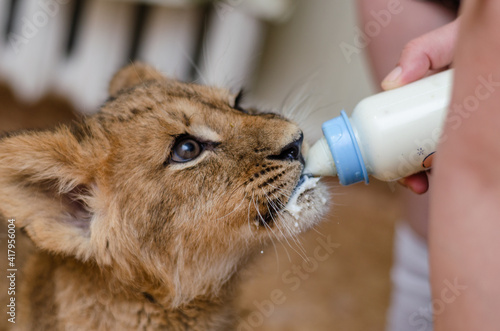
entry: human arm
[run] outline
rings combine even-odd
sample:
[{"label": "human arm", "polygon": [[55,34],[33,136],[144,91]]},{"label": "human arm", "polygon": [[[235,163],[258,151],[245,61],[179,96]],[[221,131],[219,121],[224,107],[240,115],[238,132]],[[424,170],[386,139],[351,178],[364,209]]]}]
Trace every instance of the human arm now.
[{"label": "human arm", "polygon": [[[500,57],[500,1],[466,0],[464,4],[461,25],[454,63],[455,69],[454,85],[451,105],[444,130],[443,140],[438,147],[434,163],[431,191],[430,227],[429,240],[431,271],[431,282],[434,302],[440,302],[441,309],[435,311],[435,330],[497,330],[500,323],[500,284],[499,280],[500,270],[500,239],[500,175],[500,67],[497,62]],[[450,288],[449,283],[458,285]],[[491,82],[485,85],[484,80]]]}]

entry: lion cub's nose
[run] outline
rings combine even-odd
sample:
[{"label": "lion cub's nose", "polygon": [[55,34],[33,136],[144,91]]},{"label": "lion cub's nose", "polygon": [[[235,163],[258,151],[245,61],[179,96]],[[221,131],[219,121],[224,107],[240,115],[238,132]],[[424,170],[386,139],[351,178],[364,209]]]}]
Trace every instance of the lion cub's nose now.
[{"label": "lion cub's nose", "polygon": [[303,140],[303,135],[301,132],[299,138],[288,144],[281,149],[280,153],[276,155],[272,155],[268,157],[269,159],[289,161],[299,161],[304,164],[304,160],[302,156],[301,151]]}]

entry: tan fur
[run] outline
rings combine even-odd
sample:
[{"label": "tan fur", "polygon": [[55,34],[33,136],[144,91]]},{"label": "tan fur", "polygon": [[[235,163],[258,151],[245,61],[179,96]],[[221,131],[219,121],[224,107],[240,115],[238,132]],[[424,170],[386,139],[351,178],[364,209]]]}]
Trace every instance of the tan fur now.
[{"label": "tan fur", "polygon": [[[0,211],[4,218],[15,218],[18,232],[22,229],[38,248],[27,268],[17,301],[16,330],[228,330],[235,326],[231,302],[238,270],[273,237],[279,238],[293,236],[315,224],[324,211],[325,188],[320,185],[308,193],[308,203],[304,201],[300,224],[283,208],[297,183],[303,168],[302,162],[276,158],[288,144],[298,139],[301,133],[297,125],[275,114],[255,114],[234,109],[234,97],[226,90],[171,81],[144,64],[134,64],[120,71],[111,82],[110,90],[111,97],[99,112],[70,127],[63,126],[51,131],[30,132],[9,136],[0,140]],[[197,159],[184,163],[171,163],[172,147],[178,135],[190,135],[210,145]]]}]

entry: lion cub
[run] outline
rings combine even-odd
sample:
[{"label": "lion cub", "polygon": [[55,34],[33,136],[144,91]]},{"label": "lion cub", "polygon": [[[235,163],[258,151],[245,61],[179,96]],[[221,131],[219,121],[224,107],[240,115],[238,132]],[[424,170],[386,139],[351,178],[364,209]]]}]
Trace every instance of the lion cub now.
[{"label": "lion cub", "polygon": [[27,234],[38,249],[26,267],[23,283],[18,284],[16,330],[229,330],[235,328],[231,302],[237,273],[255,252],[273,237],[294,236],[314,225],[325,211],[326,189],[320,184],[300,188],[304,162],[301,153],[302,133],[298,126],[279,115],[242,109],[235,97],[226,90],[172,81],[144,64],[132,64],[117,73],[110,85],[110,98],[99,112],[72,126],[62,126],[52,131],[23,132],[0,138],[0,211],[3,219],[14,219],[18,230]]}]

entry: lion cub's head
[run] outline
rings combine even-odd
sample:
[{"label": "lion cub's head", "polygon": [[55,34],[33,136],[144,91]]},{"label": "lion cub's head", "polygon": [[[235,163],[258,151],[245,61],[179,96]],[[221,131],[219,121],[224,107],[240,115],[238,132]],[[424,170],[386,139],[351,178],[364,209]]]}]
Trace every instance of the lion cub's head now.
[{"label": "lion cub's head", "polygon": [[299,185],[304,164],[301,150],[303,134],[297,125],[276,114],[257,112],[240,108],[237,98],[225,90],[169,80],[146,65],[134,64],[120,71],[111,82],[110,98],[99,112],[70,127],[60,127],[53,131],[21,133],[0,139],[0,210],[5,217],[14,218],[39,248],[61,256],[70,256],[84,262],[96,264],[120,286],[152,293],[157,300],[176,306],[199,296],[215,293],[234,273],[250,254],[256,251],[271,238],[292,236],[312,226],[324,211],[325,188],[311,179],[306,179],[304,185]]}]

